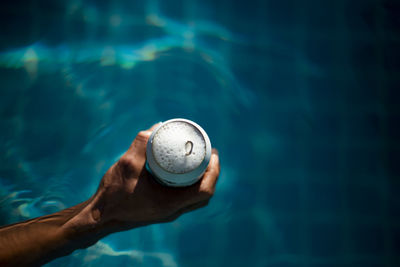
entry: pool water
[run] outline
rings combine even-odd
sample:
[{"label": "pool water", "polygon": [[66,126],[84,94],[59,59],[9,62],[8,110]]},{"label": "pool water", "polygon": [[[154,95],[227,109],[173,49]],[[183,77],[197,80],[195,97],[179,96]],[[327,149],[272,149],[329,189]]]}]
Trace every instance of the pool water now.
[{"label": "pool water", "polygon": [[56,260],[46,266],[384,266],[398,266],[400,262],[400,127],[399,90],[400,74],[400,4],[394,0],[325,1],[265,0],[251,1],[205,0],[93,1],[29,0],[2,1],[0,37],[0,223],[4,225],[51,213],[84,201],[94,193],[103,174],[129,146],[137,132],[157,122],[178,117],[195,121],[207,131],[212,143],[220,151],[221,173],[215,195],[207,207],[185,215],[173,222],[144,227],[106,237],[93,246]]}]

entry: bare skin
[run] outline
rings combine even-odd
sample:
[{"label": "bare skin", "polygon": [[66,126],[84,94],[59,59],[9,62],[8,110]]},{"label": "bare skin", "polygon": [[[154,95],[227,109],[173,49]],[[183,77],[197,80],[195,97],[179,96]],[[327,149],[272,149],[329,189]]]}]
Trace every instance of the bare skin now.
[{"label": "bare skin", "polygon": [[145,168],[146,158],[145,154],[147,141],[156,124],[148,130],[140,132],[124,155],[108,170],[102,179],[96,193],[88,200],[75,206],[56,213],[0,228],[0,266],[36,266],[44,264],[58,257],[67,255],[79,248],[85,248],[92,245],[108,234],[150,224],[172,221],[184,213],[191,211],[206,205],[214,193],[217,180],[220,170],[219,160],[217,152],[214,148],[209,165],[202,179],[197,183],[191,186],[183,188],[174,188],[163,186],[156,182],[151,175]]}]

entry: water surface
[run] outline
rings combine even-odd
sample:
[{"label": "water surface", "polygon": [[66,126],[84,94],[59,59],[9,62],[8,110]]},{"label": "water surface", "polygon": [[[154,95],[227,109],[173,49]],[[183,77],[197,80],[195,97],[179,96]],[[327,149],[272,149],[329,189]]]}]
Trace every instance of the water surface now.
[{"label": "water surface", "polygon": [[177,117],[187,118],[197,122],[207,131],[213,144],[220,152],[222,170],[216,193],[208,207],[186,215],[171,223],[150,226],[108,236],[91,247],[55,261],[46,266],[375,266],[394,266],[399,263],[400,235],[399,160],[400,156],[398,92],[400,52],[399,19],[400,5],[393,1],[311,1],[194,1],[35,1],[5,1],[1,11],[0,76],[0,223],[7,224],[54,212],[85,200],[94,193],[103,174],[128,147],[137,132],[157,122]]}]

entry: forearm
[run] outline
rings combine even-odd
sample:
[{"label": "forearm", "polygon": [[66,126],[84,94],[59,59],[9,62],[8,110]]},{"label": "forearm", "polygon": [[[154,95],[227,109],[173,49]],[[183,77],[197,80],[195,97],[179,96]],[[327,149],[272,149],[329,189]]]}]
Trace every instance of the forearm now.
[{"label": "forearm", "polygon": [[219,161],[217,151],[213,150],[209,165],[200,182],[185,188],[171,188],[163,186],[156,182],[145,169],[146,156],[145,156],[147,141],[154,126],[147,131],[141,131],[121,159],[108,170],[102,179],[95,195],[87,201],[65,210],[50,215],[37,218],[24,222],[0,228],[0,266],[35,266],[44,264],[56,258],[67,255],[79,248],[86,248],[108,234],[150,224],[172,221],[182,214],[207,204],[214,192],[216,183],[219,173]]},{"label": "forearm", "polygon": [[[82,241],[90,241],[95,242],[92,237],[96,235],[96,225],[91,223],[86,211],[90,201],[87,201],[72,207],[53,214],[33,219],[28,221],[7,226],[0,228],[0,266],[22,266],[27,265],[31,266],[40,265],[58,257],[70,254],[73,250],[90,245],[90,243]],[[74,221],[78,221],[79,223],[70,224]]]}]

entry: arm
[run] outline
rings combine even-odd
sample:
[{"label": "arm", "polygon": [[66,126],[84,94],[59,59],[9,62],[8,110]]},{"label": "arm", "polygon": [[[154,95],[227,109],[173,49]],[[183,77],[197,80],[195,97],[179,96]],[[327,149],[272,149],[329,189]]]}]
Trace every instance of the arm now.
[{"label": "arm", "polygon": [[157,183],[145,169],[145,154],[147,141],[153,128],[138,134],[128,150],[106,173],[100,183],[98,190],[89,200],[75,206],[56,213],[0,228],[0,266],[20,266],[44,264],[58,257],[67,255],[79,248],[85,248],[95,243],[103,237],[111,233],[130,229],[148,224],[172,221],[184,213],[206,205],[213,194],[219,173],[219,160],[216,150],[214,150],[208,167],[201,181],[191,186],[184,188],[172,188],[163,186]]}]

